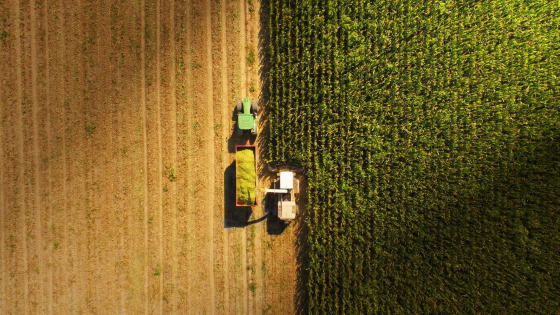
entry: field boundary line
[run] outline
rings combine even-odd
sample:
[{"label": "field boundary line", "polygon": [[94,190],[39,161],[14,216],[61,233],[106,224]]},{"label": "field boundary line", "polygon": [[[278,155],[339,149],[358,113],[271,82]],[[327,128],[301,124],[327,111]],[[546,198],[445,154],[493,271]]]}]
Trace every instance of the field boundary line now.
[{"label": "field boundary line", "polygon": [[24,314],[29,314],[28,302],[29,286],[27,274],[27,266],[28,262],[27,251],[27,245],[26,210],[24,197],[25,193],[25,186],[24,177],[25,173],[24,168],[24,150],[23,127],[23,87],[21,49],[21,21],[20,0],[12,0],[16,3],[12,6],[16,13],[14,16],[14,23],[16,26],[16,35],[17,39],[16,44],[16,67],[17,71],[18,91],[19,117],[19,137],[20,171],[19,177],[20,185],[20,211],[22,211],[22,232],[23,254],[24,291]]},{"label": "field boundary line", "polygon": [[148,274],[148,197],[148,180],[147,141],[146,118],[147,120],[146,110],[145,87],[146,89],[145,74],[145,58],[146,53],[145,40],[146,23],[145,25],[145,0],[141,0],[141,58],[141,92],[142,118],[143,153],[143,166],[144,188],[144,216],[143,220],[144,226],[144,298],[145,314],[148,315],[148,283],[149,279]]}]

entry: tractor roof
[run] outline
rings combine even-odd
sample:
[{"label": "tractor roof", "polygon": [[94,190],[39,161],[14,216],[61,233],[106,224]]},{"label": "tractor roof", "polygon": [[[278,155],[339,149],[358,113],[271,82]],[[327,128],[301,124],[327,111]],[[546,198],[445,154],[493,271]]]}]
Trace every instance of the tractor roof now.
[{"label": "tractor roof", "polygon": [[243,130],[250,130],[253,128],[254,124],[254,116],[251,114],[239,114],[238,117],[238,124],[240,129]]}]

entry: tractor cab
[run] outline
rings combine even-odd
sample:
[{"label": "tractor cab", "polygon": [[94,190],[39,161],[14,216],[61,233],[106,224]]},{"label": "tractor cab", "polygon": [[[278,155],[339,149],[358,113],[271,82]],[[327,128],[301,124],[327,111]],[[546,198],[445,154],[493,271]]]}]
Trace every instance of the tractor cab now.
[{"label": "tractor cab", "polygon": [[243,101],[239,100],[236,107],[237,115],[237,125],[236,132],[238,136],[242,136],[245,134],[257,135],[257,109],[258,105],[256,99],[251,103],[249,98],[245,97]]}]

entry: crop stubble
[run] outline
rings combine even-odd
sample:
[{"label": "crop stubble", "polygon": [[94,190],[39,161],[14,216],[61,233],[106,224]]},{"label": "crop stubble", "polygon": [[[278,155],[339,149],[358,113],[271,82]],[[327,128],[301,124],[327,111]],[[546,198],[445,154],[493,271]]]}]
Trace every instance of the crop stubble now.
[{"label": "crop stubble", "polygon": [[[0,31],[7,30],[6,43],[0,52],[2,61],[0,152],[1,158],[0,220],[2,227],[0,309],[1,313],[200,313],[288,313],[294,311],[295,263],[291,227],[279,236],[268,236],[264,222],[244,228],[224,229],[224,171],[235,159],[227,146],[234,127],[231,113],[236,100],[246,96],[259,99],[260,83],[258,60],[259,3],[239,1],[196,1],[128,0],[98,1],[82,0],[69,2],[41,1],[2,2],[0,16],[7,14]],[[250,50],[257,58],[253,65],[246,64]],[[265,214],[259,206],[253,214],[253,219]]]}]

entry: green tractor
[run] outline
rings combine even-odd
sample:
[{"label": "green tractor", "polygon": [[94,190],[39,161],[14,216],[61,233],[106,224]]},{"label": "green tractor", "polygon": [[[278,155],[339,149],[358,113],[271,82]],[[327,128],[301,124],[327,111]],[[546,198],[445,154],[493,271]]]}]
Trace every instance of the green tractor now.
[{"label": "green tractor", "polygon": [[245,97],[242,102],[240,99],[236,104],[237,120],[236,132],[237,136],[250,135],[257,136],[257,112],[258,104],[256,99],[251,103],[249,98]]}]

